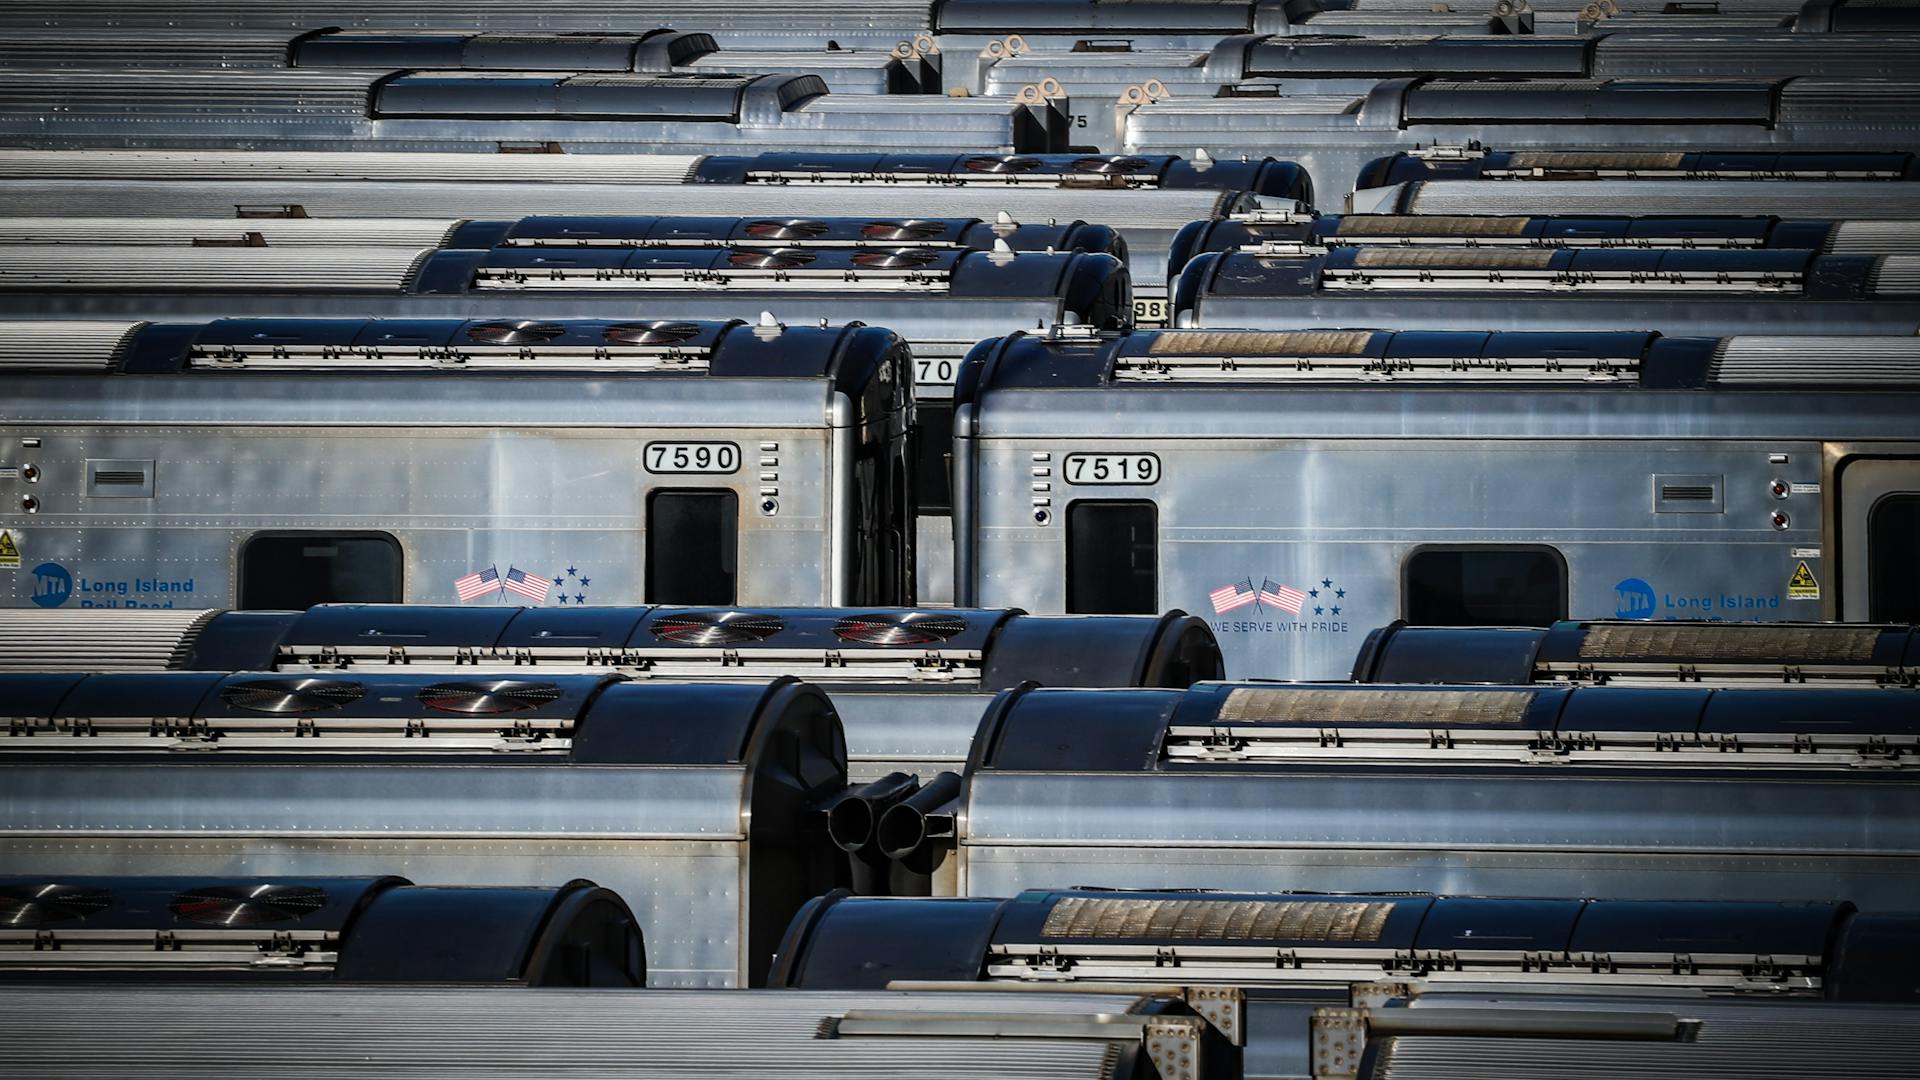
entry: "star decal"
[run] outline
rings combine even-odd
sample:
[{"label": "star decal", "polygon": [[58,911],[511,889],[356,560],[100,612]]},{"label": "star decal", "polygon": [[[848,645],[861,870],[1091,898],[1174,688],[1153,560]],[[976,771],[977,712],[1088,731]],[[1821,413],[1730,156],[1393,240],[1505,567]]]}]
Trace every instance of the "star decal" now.
[{"label": "star decal", "polygon": [[1331,579],[1323,579],[1322,586],[1324,588],[1332,588],[1333,584]]},{"label": "star decal", "polygon": [[559,576],[552,579],[555,586],[562,586],[565,584],[565,580]]},{"label": "star decal", "polygon": [[584,605],[586,597],[582,594],[576,594],[575,599],[576,604]]},{"label": "star decal", "polygon": [[566,594],[562,593],[558,595],[558,602],[563,605],[568,602],[568,598]]},{"label": "star decal", "polygon": [[1309,596],[1314,598],[1318,598],[1319,594],[1319,589],[1309,589]]},{"label": "star decal", "polygon": [[1336,598],[1344,598],[1346,594],[1344,589],[1337,589],[1335,592]]},{"label": "star decal", "polygon": [[584,588],[590,586],[590,578],[582,577],[579,580],[580,586]]},{"label": "star decal", "polygon": [[1315,606],[1313,610],[1316,616],[1324,614],[1324,608],[1320,606]]},{"label": "star decal", "polygon": [[567,576],[572,577],[577,576],[578,571],[576,567],[570,565],[566,571]]},{"label": "star decal", "polygon": [[1341,613],[1341,608],[1336,605],[1331,609],[1331,613],[1336,616]]}]

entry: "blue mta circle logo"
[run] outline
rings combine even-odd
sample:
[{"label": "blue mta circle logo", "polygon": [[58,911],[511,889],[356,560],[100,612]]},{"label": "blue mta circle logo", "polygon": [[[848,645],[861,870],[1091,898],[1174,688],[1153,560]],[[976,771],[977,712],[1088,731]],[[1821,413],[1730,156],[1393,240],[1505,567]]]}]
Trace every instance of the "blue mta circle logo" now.
[{"label": "blue mta circle logo", "polygon": [[1656,595],[1652,586],[1642,579],[1628,578],[1616,584],[1616,606],[1615,617],[1622,619],[1652,619],[1654,612]]},{"label": "blue mta circle logo", "polygon": [[50,562],[41,564],[33,569],[34,584],[31,599],[36,605],[46,608],[62,606],[70,597],[73,590],[72,574],[62,565]]}]

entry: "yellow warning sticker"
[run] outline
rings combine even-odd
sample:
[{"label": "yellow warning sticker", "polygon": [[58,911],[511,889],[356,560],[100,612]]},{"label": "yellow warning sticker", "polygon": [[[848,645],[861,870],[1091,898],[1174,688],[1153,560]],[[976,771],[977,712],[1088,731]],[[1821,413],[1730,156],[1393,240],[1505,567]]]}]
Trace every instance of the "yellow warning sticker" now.
[{"label": "yellow warning sticker", "polygon": [[0,531],[0,569],[19,569],[21,565],[21,556],[17,545],[9,531]]},{"label": "yellow warning sticker", "polygon": [[1788,582],[1787,591],[1789,600],[1820,600],[1820,586],[1807,562],[1802,559],[1797,565]]}]

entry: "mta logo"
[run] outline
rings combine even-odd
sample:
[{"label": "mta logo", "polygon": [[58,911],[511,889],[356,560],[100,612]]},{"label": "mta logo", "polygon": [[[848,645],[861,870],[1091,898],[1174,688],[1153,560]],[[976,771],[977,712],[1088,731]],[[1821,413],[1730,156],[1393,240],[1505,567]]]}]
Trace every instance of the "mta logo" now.
[{"label": "mta logo", "polygon": [[44,608],[61,607],[70,597],[73,590],[72,574],[60,564],[48,562],[35,567],[33,571],[34,582],[31,597],[32,602]]},{"label": "mta logo", "polygon": [[1656,595],[1652,586],[1642,579],[1628,578],[1616,584],[1616,604],[1615,617],[1622,619],[1652,619],[1655,609]]}]

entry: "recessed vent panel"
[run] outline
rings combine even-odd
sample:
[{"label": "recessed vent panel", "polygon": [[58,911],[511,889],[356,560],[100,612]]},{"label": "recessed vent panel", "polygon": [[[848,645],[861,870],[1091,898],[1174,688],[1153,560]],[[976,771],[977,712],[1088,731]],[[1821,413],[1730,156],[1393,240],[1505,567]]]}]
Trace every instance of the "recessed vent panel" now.
[{"label": "recessed vent panel", "polygon": [[81,887],[50,884],[31,888],[12,887],[0,888],[0,929],[29,929],[55,923],[71,922],[106,909],[112,902],[111,894],[103,890]]},{"label": "recessed vent panel", "polygon": [[185,921],[219,927],[253,926],[296,921],[325,907],[328,899],[324,891],[316,887],[260,885],[246,888],[216,887],[190,890],[174,895],[168,906],[173,915]]},{"label": "recessed vent panel", "polygon": [[474,715],[487,715],[516,712],[537,708],[557,700],[562,694],[553,684],[505,680],[488,680],[434,685],[421,690],[418,696],[421,705],[443,712]]},{"label": "recessed vent panel", "polygon": [[898,614],[866,614],[843,617],[834,624],[833,632],[840,640],[867,645],[892,646],[927,645],[945,641],[967,629],[966,621],[958,616],[919,612]]},{"label": "recessed vent panel", "polygon": [[1723,511],[1723,477],[1716,474],[1656,474],[1652,477],[1654,508],[1656,513],[1696,513],[1717,514]]},{"label": "recessed vent panel", "polygon": [[1146,899],[1067,897],[1054,904],[1042,927],[1043,937],[1074,939],[1147,939],[1188,942],[1266,940],[1330,942],[1372,942],[1380,939],[1395,904],[1391,901]]},{"label": "recessed vent panel", "polygon": [[675,644],[712,647],[765,641],[785,629],[784,621],[774,616],[744,611],[729,611],[717,613],[690,613],[665,616],[655,621],[650,628],[655,637]]},{"label": "recessed vent panel", "polygon": [[366,692],[359,683],[317,679],[271,679],[230,685],[222,690],[221,697],[227,706],[237,710],[269,714],[292,714],[322,712],[341,708],[361,699]]},{"label": "recessed vent panel", "polygon": [[1472,690],[1418,691],[1242,687],[1230,691],[1217,714],[1222,723],[1355,724],[1388,724],[1447,727],[1463,725],[1513,725],[1522,723],[1535,696],[1533,692],[1477,691]]},{"label": "recessed vent panel", "polygon": [[1828,663],[1865,663],[1871,660],[1882,631],[1875,627],[1830,626],[1700,625],[1669,626],[1660,624],[1628,625],[1606,623],[1592,626],[1581,641],[1579,655],[1582,660],[1649,661],[1678,658],[1697,661],[1761,663],[1787,660]]}]

